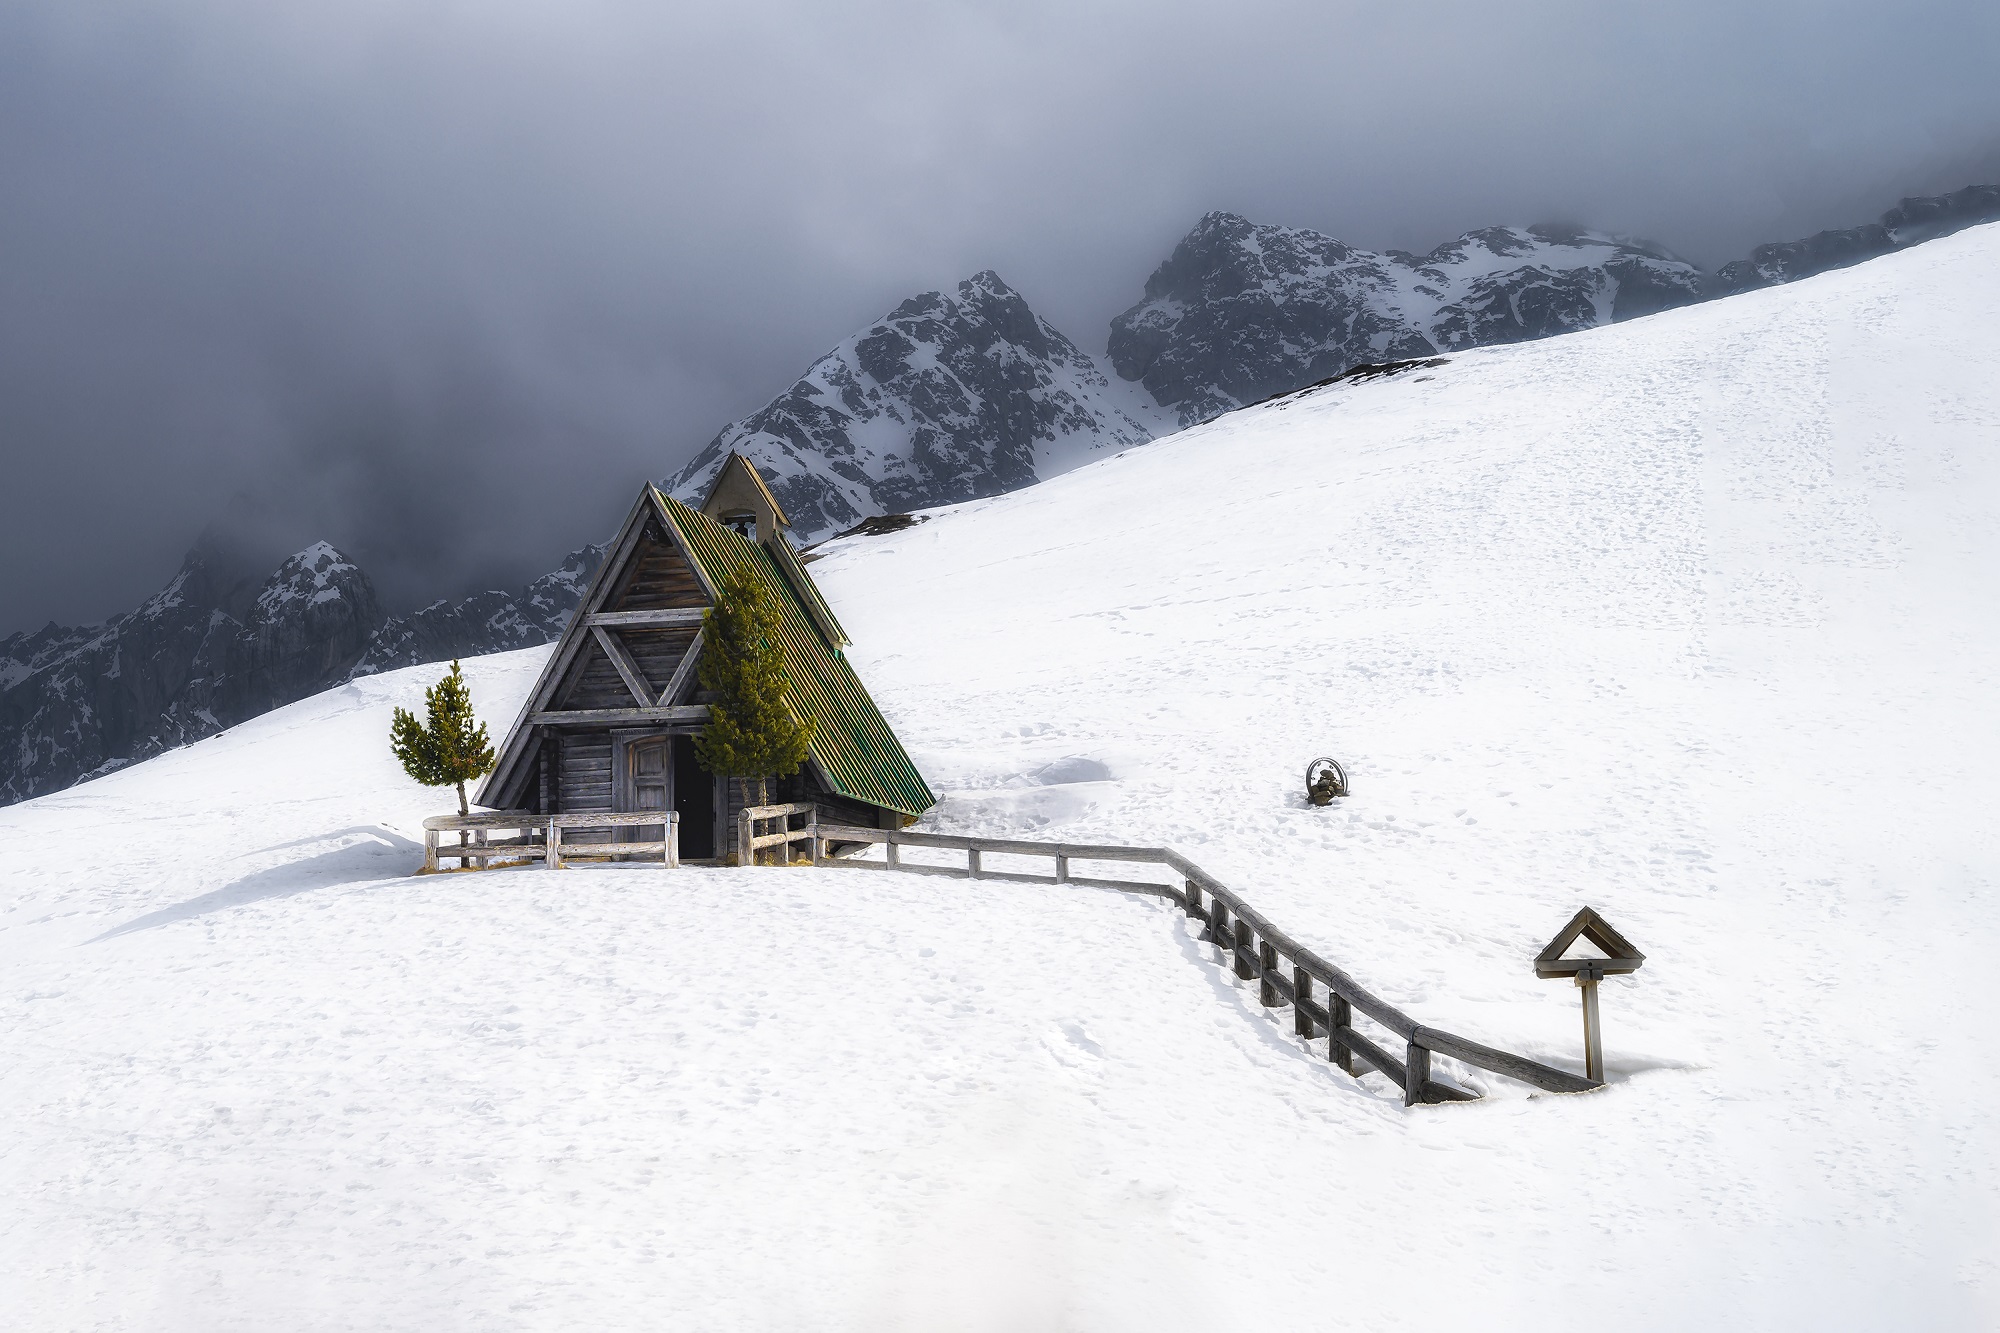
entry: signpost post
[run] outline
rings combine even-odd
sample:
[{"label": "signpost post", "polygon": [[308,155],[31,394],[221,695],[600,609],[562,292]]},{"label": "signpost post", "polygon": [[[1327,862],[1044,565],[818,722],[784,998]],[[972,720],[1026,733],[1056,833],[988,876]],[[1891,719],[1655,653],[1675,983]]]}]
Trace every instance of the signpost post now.
[{"label": "signpost post", "polygon": [[[1586,1077],[1596,1083],[1604,1083],[1604,1071],[1598,985],[1605,976],[1630,974],[1640,969],[1646,957],[1590,907],[1586,906],[1558,933],[1534,960],[1536,975],[1544,979],[1571,977],[1581,990],[1585,1041]],[[1565,957],[1580,937],[1596,947],[1603,956]]]}]

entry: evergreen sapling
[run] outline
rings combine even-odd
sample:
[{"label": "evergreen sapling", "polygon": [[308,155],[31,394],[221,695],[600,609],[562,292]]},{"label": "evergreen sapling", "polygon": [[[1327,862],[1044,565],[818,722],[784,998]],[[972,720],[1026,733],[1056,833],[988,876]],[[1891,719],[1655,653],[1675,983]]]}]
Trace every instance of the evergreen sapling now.
[{"label": "evergreen sapling", "polygon": [[701,686],[717,696],[710,704],[710,721],[694,742],[698,761],[710,773],[736,778],[744,805],[749,806],[749,779],[758,781],[758,804],[766,803],[766,779],[794,774],[806,758],[813,729],[795,715],[784,698],[787,680],[778,638],[783,620],[773,595],[751,567],[742,564],[721,580],[717,605],[704,614],[703,649],[698,671]]},{"label": "evergreen sapling", "polygon": [[[421,726],[409,711],[397,707],[392,720],[392,751],[412,778],[424,786],[456,786],[461,816],[470,812],[464,783],[492,772],[496,760],[484,723],[477,723],[459,662],[453,661],[450,672],[426,692],[427,724]],[[466,832],[460,831],[461,846],[467,842]]]}]

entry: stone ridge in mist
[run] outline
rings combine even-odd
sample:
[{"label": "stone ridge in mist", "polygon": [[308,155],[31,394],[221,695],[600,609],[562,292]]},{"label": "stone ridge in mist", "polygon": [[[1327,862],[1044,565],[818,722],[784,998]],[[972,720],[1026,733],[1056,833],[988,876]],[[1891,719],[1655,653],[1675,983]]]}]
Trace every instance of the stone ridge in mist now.
[{"label": "stone ridge in mist", "polygon": [[54,626],[0,640],[0,805],[46,794],[209,735],[357,676],[400,666],[474,656],[547,642],[560,634],[604,551],[589,546],[519,593],[489,592],[385,621],[367,574],[328,543],[317,543],[287,558],[265,577],[243,572],[248,555],[210,531],[195,545],[169,584],[133,611],[96,627]]},{"label": "stone ridge in mist", "polygon": [[931,292],[912,298],[815,361],[798,381],[762,409],[724,429],[662,488],[694,504],[731,449],[753,458],[788,514],[796,539],[807,542],[844,529],[866,517],[975,499],[1011,491],[1074,465],[1096,450],[1138,443],[1153,437],[1145,408],[1125,386],[1112,383],[1090,356],[1032,312],[1025,300],[990,270],[959,283],[953,295]]},{"label": "stone ridge in mist", "polygon": [[1851,265],[1978,224],[2000,220],[2000,185],[1966,187],[1949,195],[1905,198],[1875,223],[1853,228],[1822,231],[1801,239],[1758,246],[1747,259],[1733,261],[1719,270],[1711,285],[1711,294],[1719,296],[1788,282]]},{"label": "stone ridge in mist", "polygon": [[1314,231],[1254,223],[1233,213],[1214,212],[1204,216],[1147,281],[1144,300],[1112,321],[1108,353],[1118,375],[1141,384],[1184,425],[1293,389],[1357,365],[1546,337],[1701,300],[1701,274],[1689,263],[1646,243],[1565,227],[1492,228],[1471,232],[1424,255],[1361,250]]},{"label": "stone ridge in mist", "polygon": [[376,631],[361,657],[348,674],[349,679],[404,667],[511,650],[553,641],[565,628],[588,582],[603,560],[605,547],[593,544],[571,554],[558,569],[538,579],[519,592],[488,591],[457,600],[443,599],[407,616],[391,618]]}]

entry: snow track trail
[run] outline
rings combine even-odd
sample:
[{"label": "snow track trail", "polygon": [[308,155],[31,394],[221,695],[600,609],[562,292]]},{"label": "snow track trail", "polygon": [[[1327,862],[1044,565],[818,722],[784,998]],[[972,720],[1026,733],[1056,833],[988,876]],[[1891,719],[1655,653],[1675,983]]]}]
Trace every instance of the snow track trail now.
[{"label": "snow track trail", "polygon": [[[1581,1055],[1575,989],[1533,978],[1534,951],[1586,901],[1650,956],[1644,972],[1603,985],[1609,1088],[1564,1098],[1453,1069],[1484,1101],[1406,1110],[1380,1076],[1348,1080],[1220,966],[1171,907],[1099,890],[808,870],[523,869],[414,879],[422,818],[447,802],[407,784],[386,752],[389,709],[416,704],[437,667],[372,676],[76,789],[0,811],[0,1324],[27,1329],[1379,1329],[1435,1320],[1514,1330],[1603,1317],[1629,1329],[1985,1329],[2000,1323],[1994,798],[2000,795],[2000,227],[1986,227],[1800,283],[1248,410],[885,537],[836,542],[812,568],[855,640],[856,667],[944,800],[924,827],[1000,837],[1172,845],[1418,1021],[1572,1069]],[[482,716],[511,718],[546,649],[466,663]],[[1355,794],[1325,811],[1300,801],[1304,762],[1325,752],[1347,763]]]}]

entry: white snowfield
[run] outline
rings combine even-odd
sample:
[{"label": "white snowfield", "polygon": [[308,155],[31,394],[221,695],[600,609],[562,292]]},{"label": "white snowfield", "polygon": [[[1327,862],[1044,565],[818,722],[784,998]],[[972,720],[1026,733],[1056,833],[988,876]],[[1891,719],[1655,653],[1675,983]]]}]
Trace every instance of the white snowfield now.
[{"label": "white snowfield", "polygon": [[[1405,1110],[1380,1075],[1342,1076],[1161,903],[1099,891],[832,870],[521,869],[417,878],[421,818],[450,803],[405,781],[386,751],[390,707],[417,704],[436,667],[374,676],[76,789],[0,812],[0,1324],[21,1329],[1229,1330],[1254,1328],[1980,1329],[2000,1323],[1994,798],[2000,794],[2000,228],[1987,227],[1811,281],[1242,412],[886,538],[849,541],[812,567],[856,640],[856,665],[944,798],[927,828],[1175,845],[1417,1020],[1578,1069],[1577,991],[1534,978],[1528,960],[1586,902],[1649,954],[1643,972],[1603,983],[1610,1087],[1552,1097],[1439,1060],[1480,1102]],[[540,649],[467,663],[476,702],[504,730],[544,657]],[[1301,771],[1320,752],[1348,763],[1355,794],[1324,811],[1301,803]]]}]

